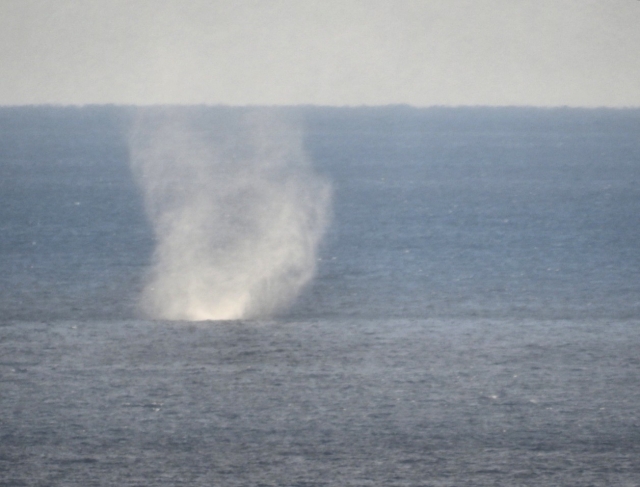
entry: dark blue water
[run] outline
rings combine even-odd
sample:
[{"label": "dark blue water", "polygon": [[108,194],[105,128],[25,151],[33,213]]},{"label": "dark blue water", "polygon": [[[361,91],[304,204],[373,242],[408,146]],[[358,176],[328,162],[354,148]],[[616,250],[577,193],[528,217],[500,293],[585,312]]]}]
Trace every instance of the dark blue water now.
[{"label": "dark blue water", "polygon": [[[128,136],[136,109],[124,107],[29,107],[0,109],[0,486],[47,485],[241,485],[388,485],[392,486],[637,485],[640,477],[640,361],[640,110],[517,109],[301,108],[283,110],[303,125],[305,144],[315,168],[333,184],[333,220],[319,251],[317,276],[288,311],[268,320],[189,323],[141,320],[136,304],[153,257],[154,235],[129,167]],[[182,110],[204,127],[237,114],[235,109],[194,107]]]},{"label": "dark blue water", "polygon": [[317,137],[311,132],[308,140],[319,166],[327,169],[336,185],[336,223],[327,255],[337,260],[326,264],[319,286],[339,287],[341,296],[350,300],[347,306],[356,313],[407,315],[471,315],[516,317],[637,316],[639,288],[640,194],[638,187],[640,172],[638,112],[514,110],[444,110],[394,111],[358,125],[356,118]]},{"label": "dark blue water", "polygon": [[[638,318],[640,305],[640,114],[637,110],[415,109],[401,107],[360,109],[298,109],[300,122],[305,128],[305,144],[317,170],[329,177],[334,189],[333,222],[321,251],[317,278],[289,313],[298,316],[426,317],[435,316],[470,316],[532,318]],[[133,316],[141,277],[151,258],[154,235],[145,217],[140,194],[129,172],[127,138],[132,109],[111,107],[82,108],[20,108],[0,110],[0,166],[1,214],[0,272],[3,287],[2,310],[5,316],[20,319],[121,318]],[[202,125],[225,116],[225,109],[191,109]]]}]

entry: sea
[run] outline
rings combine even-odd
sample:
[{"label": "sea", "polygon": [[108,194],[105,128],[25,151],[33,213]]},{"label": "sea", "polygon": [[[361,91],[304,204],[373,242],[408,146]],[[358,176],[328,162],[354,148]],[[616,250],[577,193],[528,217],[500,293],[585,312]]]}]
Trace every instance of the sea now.
[{"label": "sea", "polygon": [[[33,106],[0,108],[0,486],[7,486],[640,486],[640,110],[506,107],[146,107],[108,106]],[[238,255],[261,255],[264,240],[304,242],[285,255],[298,263],[269,281],[271,297],[282,292],[273,282],[287,281],[286,299],[233,319],[178,319],[140,305],[157,275],[166,221],[153,218],[170,203],[149,204],[151,192],[133,163],[132,135],[143,113],[145,121],[177,119],[198,135],[198,147],[225,143],[226,163],[206,170],[210,150],[196,150],[205,165],[191,166],[199,200],[207,200],[213,235],[195,250],[183,246],[172,262],[188,257],[236,282],[233,269],[264,268],[263,263],[240,266]],[[271,182],[260,198],[261,212],[286,193],[299,213],[285,213],[299,226],[270,237],[228,232],[250,204],[223,207],[229,180],[248,195],[263,178]],[[169,189],[171,203],[186,176],[163,167],[152,188]],[[160,302],[191,289],[174,265]],[[252,165],[236,170],[244,159],[228,155],[251,143]],[[234,136],[242,120],[262,120],[250,135]],[[224,227],[225,254],[207,254]],[[205,289],[205,301],[225,292],[219,280]],[[271,161],[268,172],[261,170],[260,158]],[[304,159],[304,172],[297,169],[295,156]],[[267,261],[279,260],[271,245]],[[255,241],[246,253],[233,250]],[[190,164],[176,156],[177,168]]]}]

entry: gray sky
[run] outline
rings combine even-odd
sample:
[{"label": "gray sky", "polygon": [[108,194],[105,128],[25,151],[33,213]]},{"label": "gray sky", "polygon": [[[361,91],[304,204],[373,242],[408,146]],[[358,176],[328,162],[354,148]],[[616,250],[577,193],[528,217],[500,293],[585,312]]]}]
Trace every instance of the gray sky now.
[{"label": "gray sky", "polygon": [[405,103],[419,106],[444,105],[640,106],[640,0],[131,0],[0,0],[0,105],[51,103],[72,104],[102,103],[137,104],[174,103],[371,105]]}]

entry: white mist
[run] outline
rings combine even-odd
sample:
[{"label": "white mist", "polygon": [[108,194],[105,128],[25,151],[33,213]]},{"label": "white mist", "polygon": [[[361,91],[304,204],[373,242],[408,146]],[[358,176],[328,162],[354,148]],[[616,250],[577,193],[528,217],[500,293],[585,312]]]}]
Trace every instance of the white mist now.
[{"label": "white mist", "polygon": [[327,225],[330,211],[330,188],[328,183],[314,171],[303,149],[301,131],[276,111],[262,110],[241,114],[229,112],[205,124],[183,109],[141,109],[130,139],[130,157],[133,171],[143,191],[148,215],[154,227],[156,242],[154,259],[141,300],[141,308],[149,317],[174,320],[220,320],[267,317],[288,307],[314,275],[317,249]]}]

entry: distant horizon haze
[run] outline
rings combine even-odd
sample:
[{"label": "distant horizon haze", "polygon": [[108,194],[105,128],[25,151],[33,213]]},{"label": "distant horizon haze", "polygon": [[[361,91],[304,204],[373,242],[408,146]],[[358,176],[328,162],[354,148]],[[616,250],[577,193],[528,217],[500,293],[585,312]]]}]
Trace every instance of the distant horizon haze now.
[{"label": "distant horizon haze", "polygon": [[49,105],[100,105],[357,106],[406,105],[415,107],[458,106],[606,107],[619,108],[640,108],[640,2],[633,0],[521,0],[451,0],[415,1],[365,0],[310,2],[240,0],[236,1],[118,0],[24,0],[0,2],[0,106]]}]

